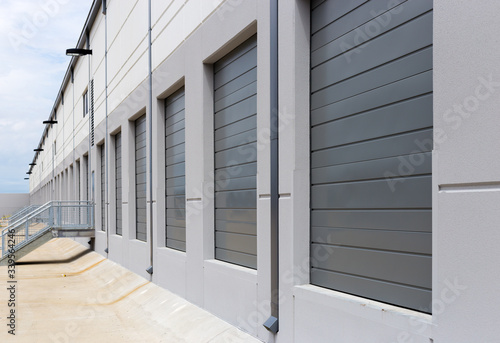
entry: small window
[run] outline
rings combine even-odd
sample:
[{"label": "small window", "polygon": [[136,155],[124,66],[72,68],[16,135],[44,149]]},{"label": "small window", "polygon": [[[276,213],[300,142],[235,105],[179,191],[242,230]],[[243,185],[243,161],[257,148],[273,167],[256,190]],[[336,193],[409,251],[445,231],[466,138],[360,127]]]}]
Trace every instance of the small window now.
[{"label": "small window", "polygon": [[87,89],[83,95],[83,117],[85,117],[88,113],[89,109],[88,102],[88,91]]}]

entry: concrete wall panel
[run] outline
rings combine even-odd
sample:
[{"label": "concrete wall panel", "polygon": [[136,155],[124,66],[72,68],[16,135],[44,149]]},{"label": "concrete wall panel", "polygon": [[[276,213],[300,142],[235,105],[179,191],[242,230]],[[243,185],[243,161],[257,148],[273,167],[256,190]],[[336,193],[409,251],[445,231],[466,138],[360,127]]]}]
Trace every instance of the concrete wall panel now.
[{"label": "concrete wall panel", "polygon": [[0,194],[0,216],[7,216],[13,214],[22,208],[30,205],[30,194],[21,193],[17,194],[9,194],[3,193],[5,194]]}]

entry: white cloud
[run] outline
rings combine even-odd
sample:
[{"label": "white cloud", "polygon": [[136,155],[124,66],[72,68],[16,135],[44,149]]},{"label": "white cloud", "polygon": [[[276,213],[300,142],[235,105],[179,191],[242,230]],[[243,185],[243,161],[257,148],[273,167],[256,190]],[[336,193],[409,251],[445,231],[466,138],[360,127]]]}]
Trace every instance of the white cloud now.
[{"label": "white cloud", "polygon": [[1,0],[0,6],[0,78],[0,193],[21,192],[28,192],[28,182],[23,180],[34,155],[33,149],[37,147],[44,129],[42,121],[48,118],[70,60],[65,54],[65,49],[75,46],[82,30],[93,0],[78,1],[60,0]]}]

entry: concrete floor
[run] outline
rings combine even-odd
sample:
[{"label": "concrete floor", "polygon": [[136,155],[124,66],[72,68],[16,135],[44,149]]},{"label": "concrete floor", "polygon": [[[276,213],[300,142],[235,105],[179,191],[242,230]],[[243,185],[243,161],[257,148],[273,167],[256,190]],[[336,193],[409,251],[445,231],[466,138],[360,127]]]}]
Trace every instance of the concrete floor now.
[{"label": "concrete floor", "polygon": [[15,314],[16,318],[15,336],[10,335],[7,316],[13,307],[8,307],[9,288],[7,267],[0,267],[0,342],[93,342],[191,342],[195,343],[214,342],[261,342],[181,298],[135,274],[94,252],[91,252],[72,240],[59,238],[50,241],[20,260],[21,264],[16,266]]}]

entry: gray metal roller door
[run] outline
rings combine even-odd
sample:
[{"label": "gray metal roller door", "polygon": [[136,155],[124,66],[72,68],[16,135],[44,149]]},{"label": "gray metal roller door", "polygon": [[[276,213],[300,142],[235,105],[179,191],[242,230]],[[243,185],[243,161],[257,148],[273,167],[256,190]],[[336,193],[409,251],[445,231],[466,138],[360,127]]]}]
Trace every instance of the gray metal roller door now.
[{"label": "gray metal roller door", "polygon": [[431,161],[433,121],[432,54],[432,0],[410,0],[406,1],[366,0],[344,1],[312,1],[311,18],[311,262],[311,283],[320,286],[430,313],[431,293],[431,215],[432,211],[431,190]]},{"label": "gray metal roller door", "polygon": [[185,123],[185,107],[184,86],[167,98],[165,102],[165,120],[166,174],[166,247],[184,251],[186,250],[186,230],[185,207]]},{"label": "gray metal roller door", "polygon": [[90,180],[89,179],[88,160],[88,155],[87,155],[85,156],[84,157],[84,166],[85,164],[84,172],[84,176],[83,176],[86,181],[85,182],[86,188],[86,192],[83,200],[90,200],[89,188],[89,184]]},{"label": "gray metal roller door", "polygon": [[80,197],[81,178],[80,165],[80,161],[76,161],[76,167],[75,174],[77,186],[76,185],[76,190],[75,199],[77,200],[81,200]]},{"label": "gray metal roller door", "polygon": [[143,115],[135,121],[135,159],[136,203],[136,239],[143,241],[147,240],[147,232],[146,224],[147,220],[146,199],[146,164],[147,160],[146,143],[146,115]]},{"label": "gray metal roller door", "polygon": [[257,38],[253,36],[214,65],[215,113],[214,121],[215,137],[215,175],[216,179],[215,194],[215,255],[217,259],[256,269],[257,264],[256,209],[256,154],[257,58]]},{"label": "gray metal roller door", "polygon": [[116,196],[115,200],[116,206],[116,235],[122,235],[122,165],[121,132],[115,135],[115,190]]},{"label": "gray metal roller door", "polygon": [[106,219],[105,215],[106,205],[105,187],[106,183],[105,184],[106,179],[105,170],[105,146],[103,143],[100,147],[101,166],[100,170],[101,174],[101,228],[104,232],[106,229]]}]

